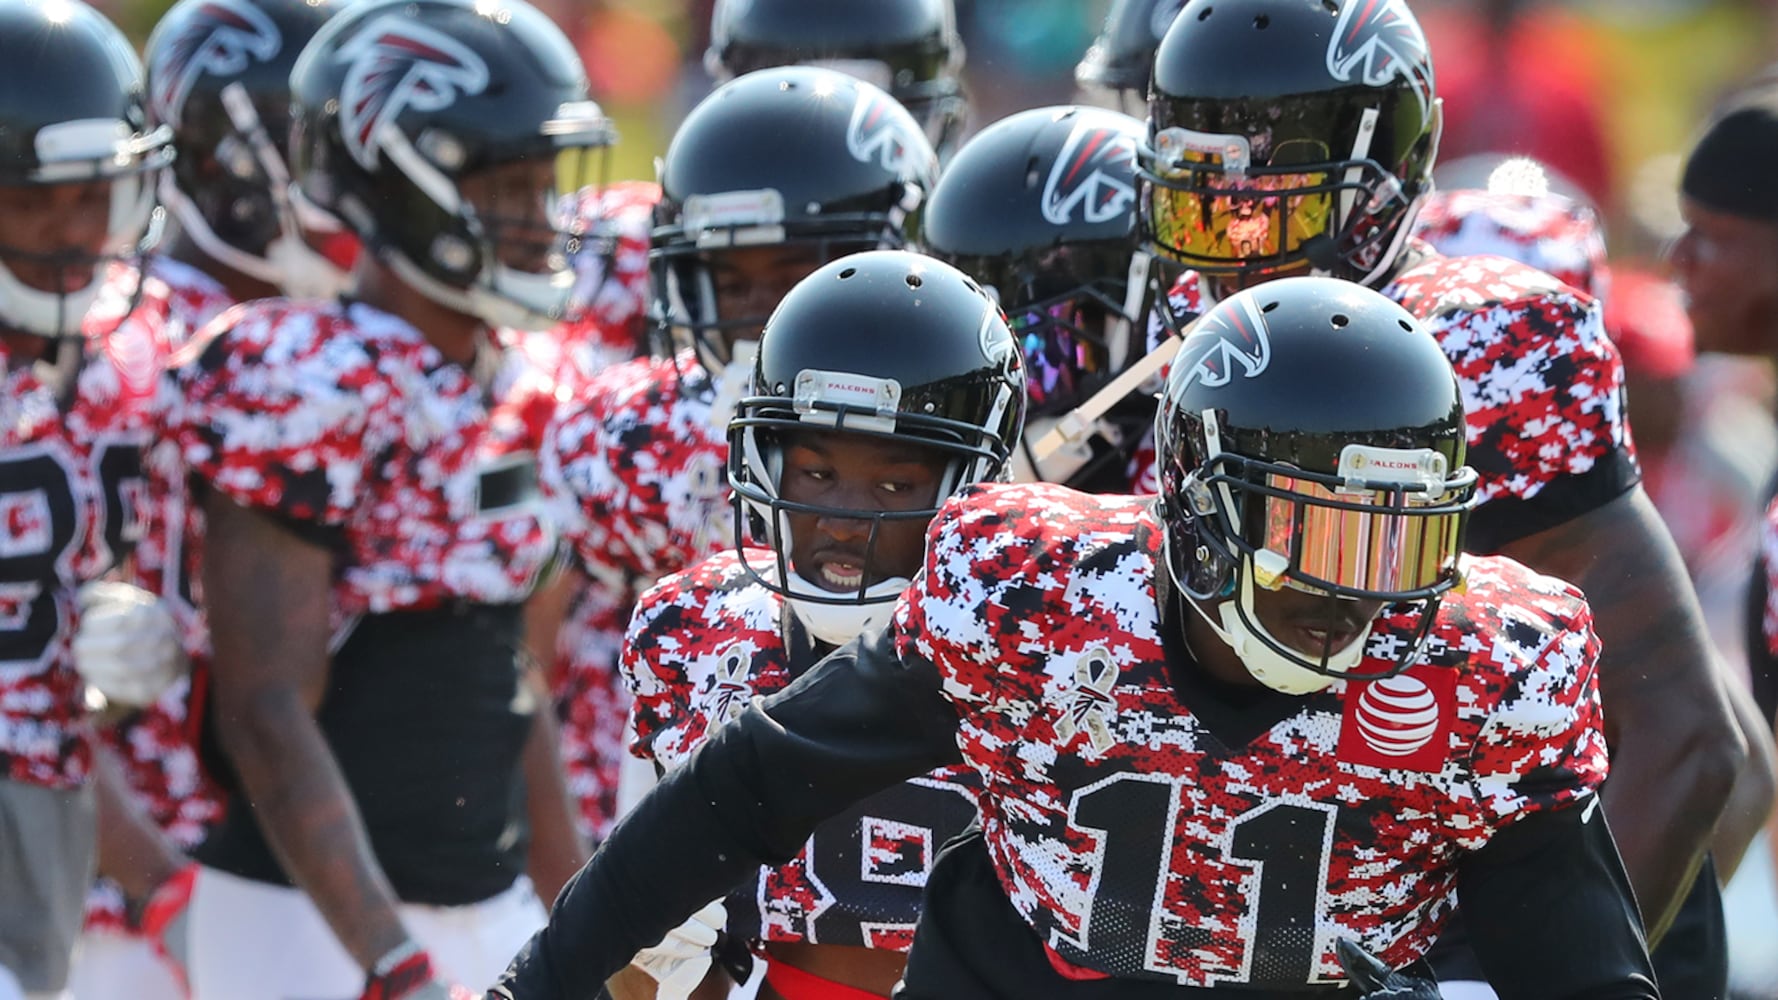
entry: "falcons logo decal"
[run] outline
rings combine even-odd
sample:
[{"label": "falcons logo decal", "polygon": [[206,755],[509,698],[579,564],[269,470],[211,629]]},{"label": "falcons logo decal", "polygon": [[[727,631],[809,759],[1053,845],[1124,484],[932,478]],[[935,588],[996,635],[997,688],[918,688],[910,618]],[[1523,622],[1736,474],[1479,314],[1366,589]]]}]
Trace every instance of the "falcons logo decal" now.
[{"label": "falcons logo decal", "polygon": [[276,25],[255,5],[234,0],[211,0],[198,6],[164,45],[158,46],[151,57],[148,69],[151,89],[150,100],[155,114],[160,121],[178,128],[185,102],[198,77],[208,72],[219,76],[235,76],[245,72],[251,61],[268,62],[278,55],[283,43]]},{"label": "falcons logo decal", "polygon": [[899,174],[921,169],[924,165],[910,162],[919,146],[914,137],[908,134],[908,126],[903,117],[894,114],[895,106],[891,100],[875,92],[861,89],[848,127],[847,146],[852,157],[862,163],[878,162],[886,171]]},{"label": "falcons logo decal", "polygon": [[1076,126],[1050,171],[1042,194],[1041,211],[1046,222],[1059,226],[1068,224],[1079,212],[1084,222],[1094,224],[1109,222],[1129,214],[1135,198],[1133,165],[1136,139],[1128,133],[1086,121]]},{"label": "falcons logo decal", "polygon": [[447,108],[461,96],[480,94],[490,81],[487,65],[474,51],[444,34],[393,15],[375,22],[342,47],[336,58],[347,65],[341,93],[340,122],[347,150],[358,163],[368,169],[375,167],[380,145],[379,132],[408,108],[430,112]]},{"label": "falcons logo decal", "polygon": [[1340,13],[1326,56],[1327,69],[1338,80],[1349,82],[1356,80],[1370,86],[1382,86],[1399,75],[1420,92],[1425,105],[1430,107],[1432,95],[1428,44],[1420,27],[1403,0],[1347,0]]},{"label": "falcons logo decal", "polygon": [[1221,313],[1208,315],[1193,329],[1180,348],[1180,357],[1184,366],[1182,387],[1197,383],[1209,388],[1220,388],[1231,381],[1238,367],[1248,379],[1259,375],[1269,366],[1270,348],[1267,323],[1251,297],[1243,301],[1240,314]]}]

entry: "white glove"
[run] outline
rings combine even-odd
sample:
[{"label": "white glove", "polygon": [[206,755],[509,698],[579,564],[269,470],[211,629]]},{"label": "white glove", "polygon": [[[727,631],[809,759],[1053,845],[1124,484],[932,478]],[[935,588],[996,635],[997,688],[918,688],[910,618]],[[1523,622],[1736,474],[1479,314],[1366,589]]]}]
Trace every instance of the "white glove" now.
[{"label": "white glove", "polygon": [[711,951],[726,923],[726,910],[719,899],[706,906],[681,925],[668,933],[660,943],[637,953],[631,962],[657,981],[656,1000],[685,1000],[704,978],[711,964]]},{"label": "white glove", "polygon": [[181,643],[179,628],[164,603],[146,590],[126,583],[105,580],[87,583],[76,593],[81,611],[79,625],[71,643],[76,667],[84,679],[114,705],[141,707],[152,703],[189,669],[189,661]]}]

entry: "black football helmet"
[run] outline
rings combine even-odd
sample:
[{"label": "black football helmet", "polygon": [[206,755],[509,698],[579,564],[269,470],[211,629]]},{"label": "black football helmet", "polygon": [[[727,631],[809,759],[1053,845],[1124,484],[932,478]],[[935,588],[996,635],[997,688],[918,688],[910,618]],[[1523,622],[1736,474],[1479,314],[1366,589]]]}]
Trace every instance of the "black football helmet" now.
[{"label": "black football helmet", "polygon": [[820,68],[788,66],[759,71],[724,84],[693,109],[676,132],[659,167],[660,195],[651,252],[654,324],[675,349],[691,346],[706,369],[715,374],[729,363],[731,340],[755,337],[770,308],[745,316],[723,307],[713,275],[723,253],[768,245],[805,244],[825,261],[866,249],[899,248],[918,238],[922,208],[936,173],[936,157],[917,124],[886,92],[844,73]]},{"label": "black football helmet", "polygon": [[[872,251],[844,257],[817,270],[788,293],[767,322],[753,367],[751,394],[741,400],[729,425],[729,478],[737,507],[736,548],[747,546],[746,531],[777,552],[776,573],[760,582],[786,597],[816,635],[842,639],[865,628],[870,614],[883,612],[906,584],[887,581],[847,595],[802,582],[789,562],[788,514],[809,514],[873,522],[864,558],[866,585],[871,581],[878,532],[888,519],[930,519],[945,499],[967,485],[1000,478],[1020,433],[1024,410],[1024,381],[1019,350],[999,308],[975,280],[938,260],[908,251]],[[786,501],[779,486],[784,436],[810,429],[833,430],[917,445],[949,457],[949,468],[931,508],[893,512],[841,510]]]},{"label": "black football helmet", "polygon": [[966,52],[957,30],[954,0],[872,0],[868,3],[844,3],[831,0],[715,0],[711,23],[711,41],[705,57],[706,70],[720,83],[765,68],[795,64],[821,66],[846,72],[889,92],[921,123],[931,144],[946,160],[961,135],[967,119],[967,102],[959,79]]},{"label": "black football helmet", "polygon": [[1150,98],[1149,133],[1139,155],[1143,190],[1139,209],[1145,236],[1156,252],[1210,276],[1255,278],[1310,271],[1364,282],[1386,273],[1407,237],[1418,201],[1429,191],[1441,120],[1427,42],[1405,0],[1191,0],[1176,18],[1156,53]]},{"label": "black football helmet", "polygon": [[[994,294],[1007,315],[1024,357],[1030,412],[1027,435],[1038,433],[1105,385],[1143,352],[1149,256],[1139,250],[1135,218],[1135,151],[1142,135],[1142,123],[1125,115],[1097,108],[1053,107],[1017,113],[973,135],[941,175],[925,214],[924,249],[975,278]],[[1061,460],[1038,462],[1033,456],[1020,475],[1073,483],[1116,455],[1115,448],[1091,448],[1085,441]],[[1099,434],[1106,445],[1139,438],[1145,426],[1132,427],[1128,435],[1107,424]],[[1139,407],[1138,426],[1152,421],[1152,406]]]},{"label": "black football helmet", "polygon": [[1075,69],[1075,79],[1084,102],[1114,109],[1139,118],[1145,114],[1150,77],[1156,48],[1186,0],[1112,0],[1101,31]]},{"label": "black football helmet", "polygon": [[309,211],[300,222],[289,200],[289,77],[298,54],[323,23],[351,0],[180,0],[158,21],[145,49],[150,113],[155,121],[171,127],[177,157],[160,181],[160,198],[195,245],[217,262],[263,282],[280,285],[293,295],[324,295],[343,286],[344,272],[304,240],[302,229],[338,230],[337,220]]},{"label": "black football helmet", "polygon": [[[1171,579],[1237,652],[1256,678],[1277,689],[1300,694],[1339,679],[1378,679],[1407,667],[1421,643],[1400,651],[1388,672],[1358,673],[1367,636],[1318,658],[1295,651],[1267,633],[1252,610],[1254,588],[1292,587],[1328,597],[1420,604],[1422,640],[1443,594],[1459,583],[1457,561],[1478,477],[1465,466],[1466,426],[1459,381],[1435,338],[1400,306],[1361,285],[1327,278],[1291,278],[1268,282],[1228,298],[1205,314],[1186,337],[1170,371],[1155,425],[1161,516]],[[1223,601],[1216,617],[1200,605]]]},{"label": "black football helmet", "polygon": [[109,181],[109,204],[101,249],[25,247],[6,233],[9,220],[0,219],[0,327],[45,337],[74,337],[104,284],[106,267],[116,261],[136,259],[152,245],[155,176],[173,156],[169,130],[148,123],[140,62],[127,38],[102,14],[78,0],[11,0],[0,5],[0,184],[15,189],[101,181]]},{"label": "black football helmet", "polygon": [[[585,72],[573,47],[554,22],[522,0],[381,0],[349,7],[327,22],[300,55],[291,73],[292,167],[297,190],[310,204],[343,220],[378,258],[428,299],[496,326],[542,329],[559,319],[574,279],[565,259],[568,196],[597,179],[604,152],[616,138],[613,127],[598,105],[588,99]],[[509,164],[552,163],[551,183],[495,184],[486,204],[472,204],[465,189]]]}]

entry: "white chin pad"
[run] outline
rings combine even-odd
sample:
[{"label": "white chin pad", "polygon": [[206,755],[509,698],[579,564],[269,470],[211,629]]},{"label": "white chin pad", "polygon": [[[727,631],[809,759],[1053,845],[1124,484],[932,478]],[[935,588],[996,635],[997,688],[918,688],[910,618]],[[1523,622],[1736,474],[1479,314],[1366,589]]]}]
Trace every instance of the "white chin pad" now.
[{"label": "white chin pad", "polygon": [[[819,640],[830,645],[841,645],[870,628],[882,624],[893,610],[895,601],[911,582],[905,578],[889,579],[866,588],[860,596],[865,603],[826,603],[837,598],[845,599],[849,596],[826,591],[793,571],[787,585],[790,595],[787,599],[798,620]],[[821,598],[816,600],[798,599],[803,594]]]}]

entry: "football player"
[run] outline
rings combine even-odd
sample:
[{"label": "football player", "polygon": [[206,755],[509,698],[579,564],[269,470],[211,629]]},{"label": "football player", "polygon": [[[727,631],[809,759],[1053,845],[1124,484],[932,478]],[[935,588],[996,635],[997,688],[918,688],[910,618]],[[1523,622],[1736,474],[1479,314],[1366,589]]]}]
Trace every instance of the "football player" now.
[{"label": "football player", "polygon": [[837,5],[826,0],[714,0],[705,70],[720,84],[761,69],[790,65],[809,65],[843,71],[888,92],[919,121],[926,136],[942,160],[948,160],[963,137],[969,107],[960,80],[966,52],[957,30],[954,0],[886,0],[860,5]]},{"label": "football player", "polygon": [[1013,465],[1017,480],[1059,482],[1090,492],[1142,492],[1131,485],[1132,452],[1153,424],[1153,397],[1112,391],[1102,412],[1083,417],[1082,412],[1142,355],[1151,258],[1138,250],[1135,219],[1135,152],[1143,127],[1137,119],[1101,109],[1051,106],[1018,113],[989,126],[968,141],[942,172],[924,216],[923,249],[979,280],[1002,305],[1018,339],[1027,374],[1030,417]]},{"label": "football player", "polygon": [[[175,161],[160,177],[160,201],[172,211],[174,232],[149,256],[126,322],[172,349],[235,302],[278,294],[325,295],[344,286],[341,266],[311,247],[288,199],[288,76],[299,50],[340,4],[323,0],[182,0],[163,16],[144,51],[150,121],[171,128]],[[202,661],[206,644],[194,601],[186,540],[193,529],[175,446],[163,439],[147,456],[148,519],[129,567],[140,590],[112,580],[87,591],[86,616],[74,647],[84,675],[115,704],[137,708],[101,731],[108,749],[121,759],[133,804],[100,799],[100,882],[89,897],[86,929],[72,975],[76,997],[177,998],[184,994],[139,931],[156,891],[164,888],[161,911],[189,884],[173,878],[185,864],[182,856],[220,816],[220,804],[203,773],[187,730],[186,658]],[[356,243],[333,222],[310,212],[312,238],[345,259]],[[177,633],[176,644],[155,640]]]},{"label": "football player", "polygon": [[[637,750],[666,771],[679,766],[719,725],[740,714],[754,697],[782,689],[830,651],[882,620],[919,567],[927,523],[943,501],[967,486],[999,477],[1018,438],[1024,396],[1019,352],[992,299],[971,278],[928,258],[900,250],[850,255],[815,272],[786,295],[761,337],[750,388],[729,426],[730,475],[740,516],[762,547],[750,547],[743,527],[734,548],[664,580],[640,598],[625,643],[621,670],[635,697]],[[763,945],[767,997],[887,997],[902,974],[924,880],[938,846],[963,831],[975,817],[972,774],[951,768],[885,790],[821,825],[789,864],[765,869],[727,901],[728,933]]]},{"label": "football player", "polygon": [[569,42],[543,14],[520,1],[405,0],[355,5],[330,19],[306,46],[290,74],[292,175],[304,199],[346,223],[363,242],[352,297],[333,301],[263,300],[224,312],[187,347],[173,429],[203,502],[203,602],[213,648],[208,723],[230,767],[227,815],[201,846],[189,914],[193,994],[201,1000],[339,996],[444,998],[450,983],[482,985],[543,915],[526,875],[526,805],[555,764],[521,654],[521,609],[557,538],[536,499],[534,455],[556,393],[499,330],[544,328],[559,319],[573,280],[565,259],[564,195],[582,188],[613,135]]},{"label": "football player", "polygon": [[[1765,174],[1753,169],[1754,157],[1778,149],[1778,86],[1768,77],[1729,97],[1716,111],[1688,156],[1679,191],[1686,229],[1672,247],[1669,259],[1677,282],[1683,290],[1698,350],[1767,359],[1778,356],[1778,189]],[[1746,645],[1753,690],[1763,716],[1770,719],[1778,705],[1778,501],[1768,506],[1747,598]]]},{"label": "football player", "polygon": [[[1606,258],[1602,228],[1593,209],[1584,202],[1548,189],[1542,167],[1534,161],[1517,157],[1500,164],[1489,178],[1489,190],[1437,191],[1430,195],[1416,221],[1419,236],[1445,255],[1492,254],[1527,264],[1603,301],[1613,291],[1604,316],[1607,334],[1626,359],[1626,395],[1643,406],[1660,405],[1652,384],[1631,388],[1635,373],[1623,333],[1616,284]],[[1707,864],[1716,876],[1695,881],[1691,892],[1705,898],[1682,907],[1653,955],[1662,989],[1674,996],[1727,996],[1728,958],[1722,908],[1711,902],[1717,881],[1728,882],[1751,840],[1762,828],[1773,797],[1773,755],[1770,741],[1760,737],[1769,725],[1741,682],[1726,684],[1741,731],[1748,739],[1748,760],[1719,819]],[[1643,297],[1638,318],[1643,323],[1662,323],[1661,310],[1645,308],[1653,299]],[[1446,982],[1446,996],[1463,995],[1461,990]],[[1658,499],[1655,483],[1644,482],[1644,489]],[[1632,291],[1645,286],[1632,279]]]},{"label": "football player", "polygon": [[1112,0],[1101,30],[1074,70],[1081,102],[1116,110],[1139,118],[1145,114],[1149,81],[1156,49],[1185,0]]},{"label": "football player", "polygon": [[[717,890],[794,854],[815,825],[874,789],[958,762],[979,777],[979,827],[944,848],[930,876],[900,998],[1260,996],[1435,997],[1421,960],[1462,894],[1488,974],[1505,997],[1656,997],[1634,900],[1596,798],[1607,767],[1595,677],[1598,647],[1580,591],[1505,558],[1460,554],[1479,478],[1468,466],[1461,386],[1435,339],[1401,307],[1351,282],[1302,277],[1268,284],[1223,301],[1187,337],[1169,374],[1156,426],[1162,472],[1159,497],[1098,497],[1051,485],[992,485],[964,491],[934,517],[921,567],[887,620],[715,733],[619,825],[491,996],[514,1000],[579,996]],[[886,411],[861,395],[860,416]]]},{"label": "football player", "polygon": [[[948,155],[961,137],[968,109],[959,78],[964,51],[956,29],[953,0],[887,0],[857,7],[805,0],[717,0],[712,9],[712,40],[705,57],[706,68],[720,85],[767,67],[806,65],[843,72],[887,91],[911,111],[941,155]],[[566,609],[558,623],[543,615],[533,620],[545,642],[556,627],[556,696],[563,718],[563,755],[571,785],[583,805],[583,828],[596,839],[604,834],[616,812],[626,699],[613,669],[634,587],[613,592],[609,584],[570,572],[554,594]],[[614,357],[623,329],[635,330],[636,285],[626,265],[637,260],[626,221],[658,202],[661,192],[655,185],[617,185],[601,194],[595,209],[607,236],[592,241],[610,249],[574,257],[589,286],[590,321],[564,324],[567,376],[597,373],[636,353]],[[583,379],[563,377],[565,389],[582,396]],[[746,150],[771,142],[769,135],[742,138]]]},{"label": "football player", "polygon": [[100,14],[77,0],[17,1],[0,6],[0,114],[5,140],[0,142],[0,356],[5,383],[0,399],[0,500],[5,526],[0,672],[0,999],[62,997],[95,857],[95,800],[82,683],[71,644],[84,611],[75,590],[114,567],[142,530],[141,452],[147,440],[155,378],[166,354],[143,328],[118,325],[129,303],[100,299],[114,268],[134,287],[153,207],[154,178],[171,157],[170,135],[147,120],[140,64],[123,34]]},{"label": "football player", "polygon": [[1698,875],[1704,851],[1747,754],[1681,558],[1642,487],[1623,413],[1621,360],[1604,332],[1598,302],[1542,273],[1498,257],[1445,257],[1411,239],[1413,216],[1429,186],[1442,115],[1425,38],[1404,0],[1193,0],[1184,7],[1156,52],[1147,140],[1140,151],[1142,226],[1153,251],[1188,268],[1162,313],[1169,323],[1202,311],[1203,300],[1288,275],[1322,273],[1373,286],[1425,321],[1451,358],[1465,391],[1472,463],[1481,477],[1469,550],[1509,555],[1544,573],[1576,582],[1594,603],[1604,644],[1603,683],[1615,770],[1606,798],[1651,935],[1661,935],[1694,884],[1702,885],[1693,905],[1715,906],[1713,875]]},{"label": "football player", "polygon": [[626,703],[615,680],[617,650],[635,595],[655,581],[730,545],[726,425],[752,371],[752,351],[766,316],[789,287],[827,261],[864,249],[901,247],[917,231],[936,161],[915,120],[882,90],[831,69],[788,67],[755,72],[720,87],[685,118],[660,163],[661,200],[652,256],[655,319],[666,356],[642,358],[611,368],[563,407],[541,455],[545,487],[555,499],[580,566],[594,581],[566,622],[568,666],[563,687],[569,778],[595,836],[607,829],[616,809],[616,770]]}]

